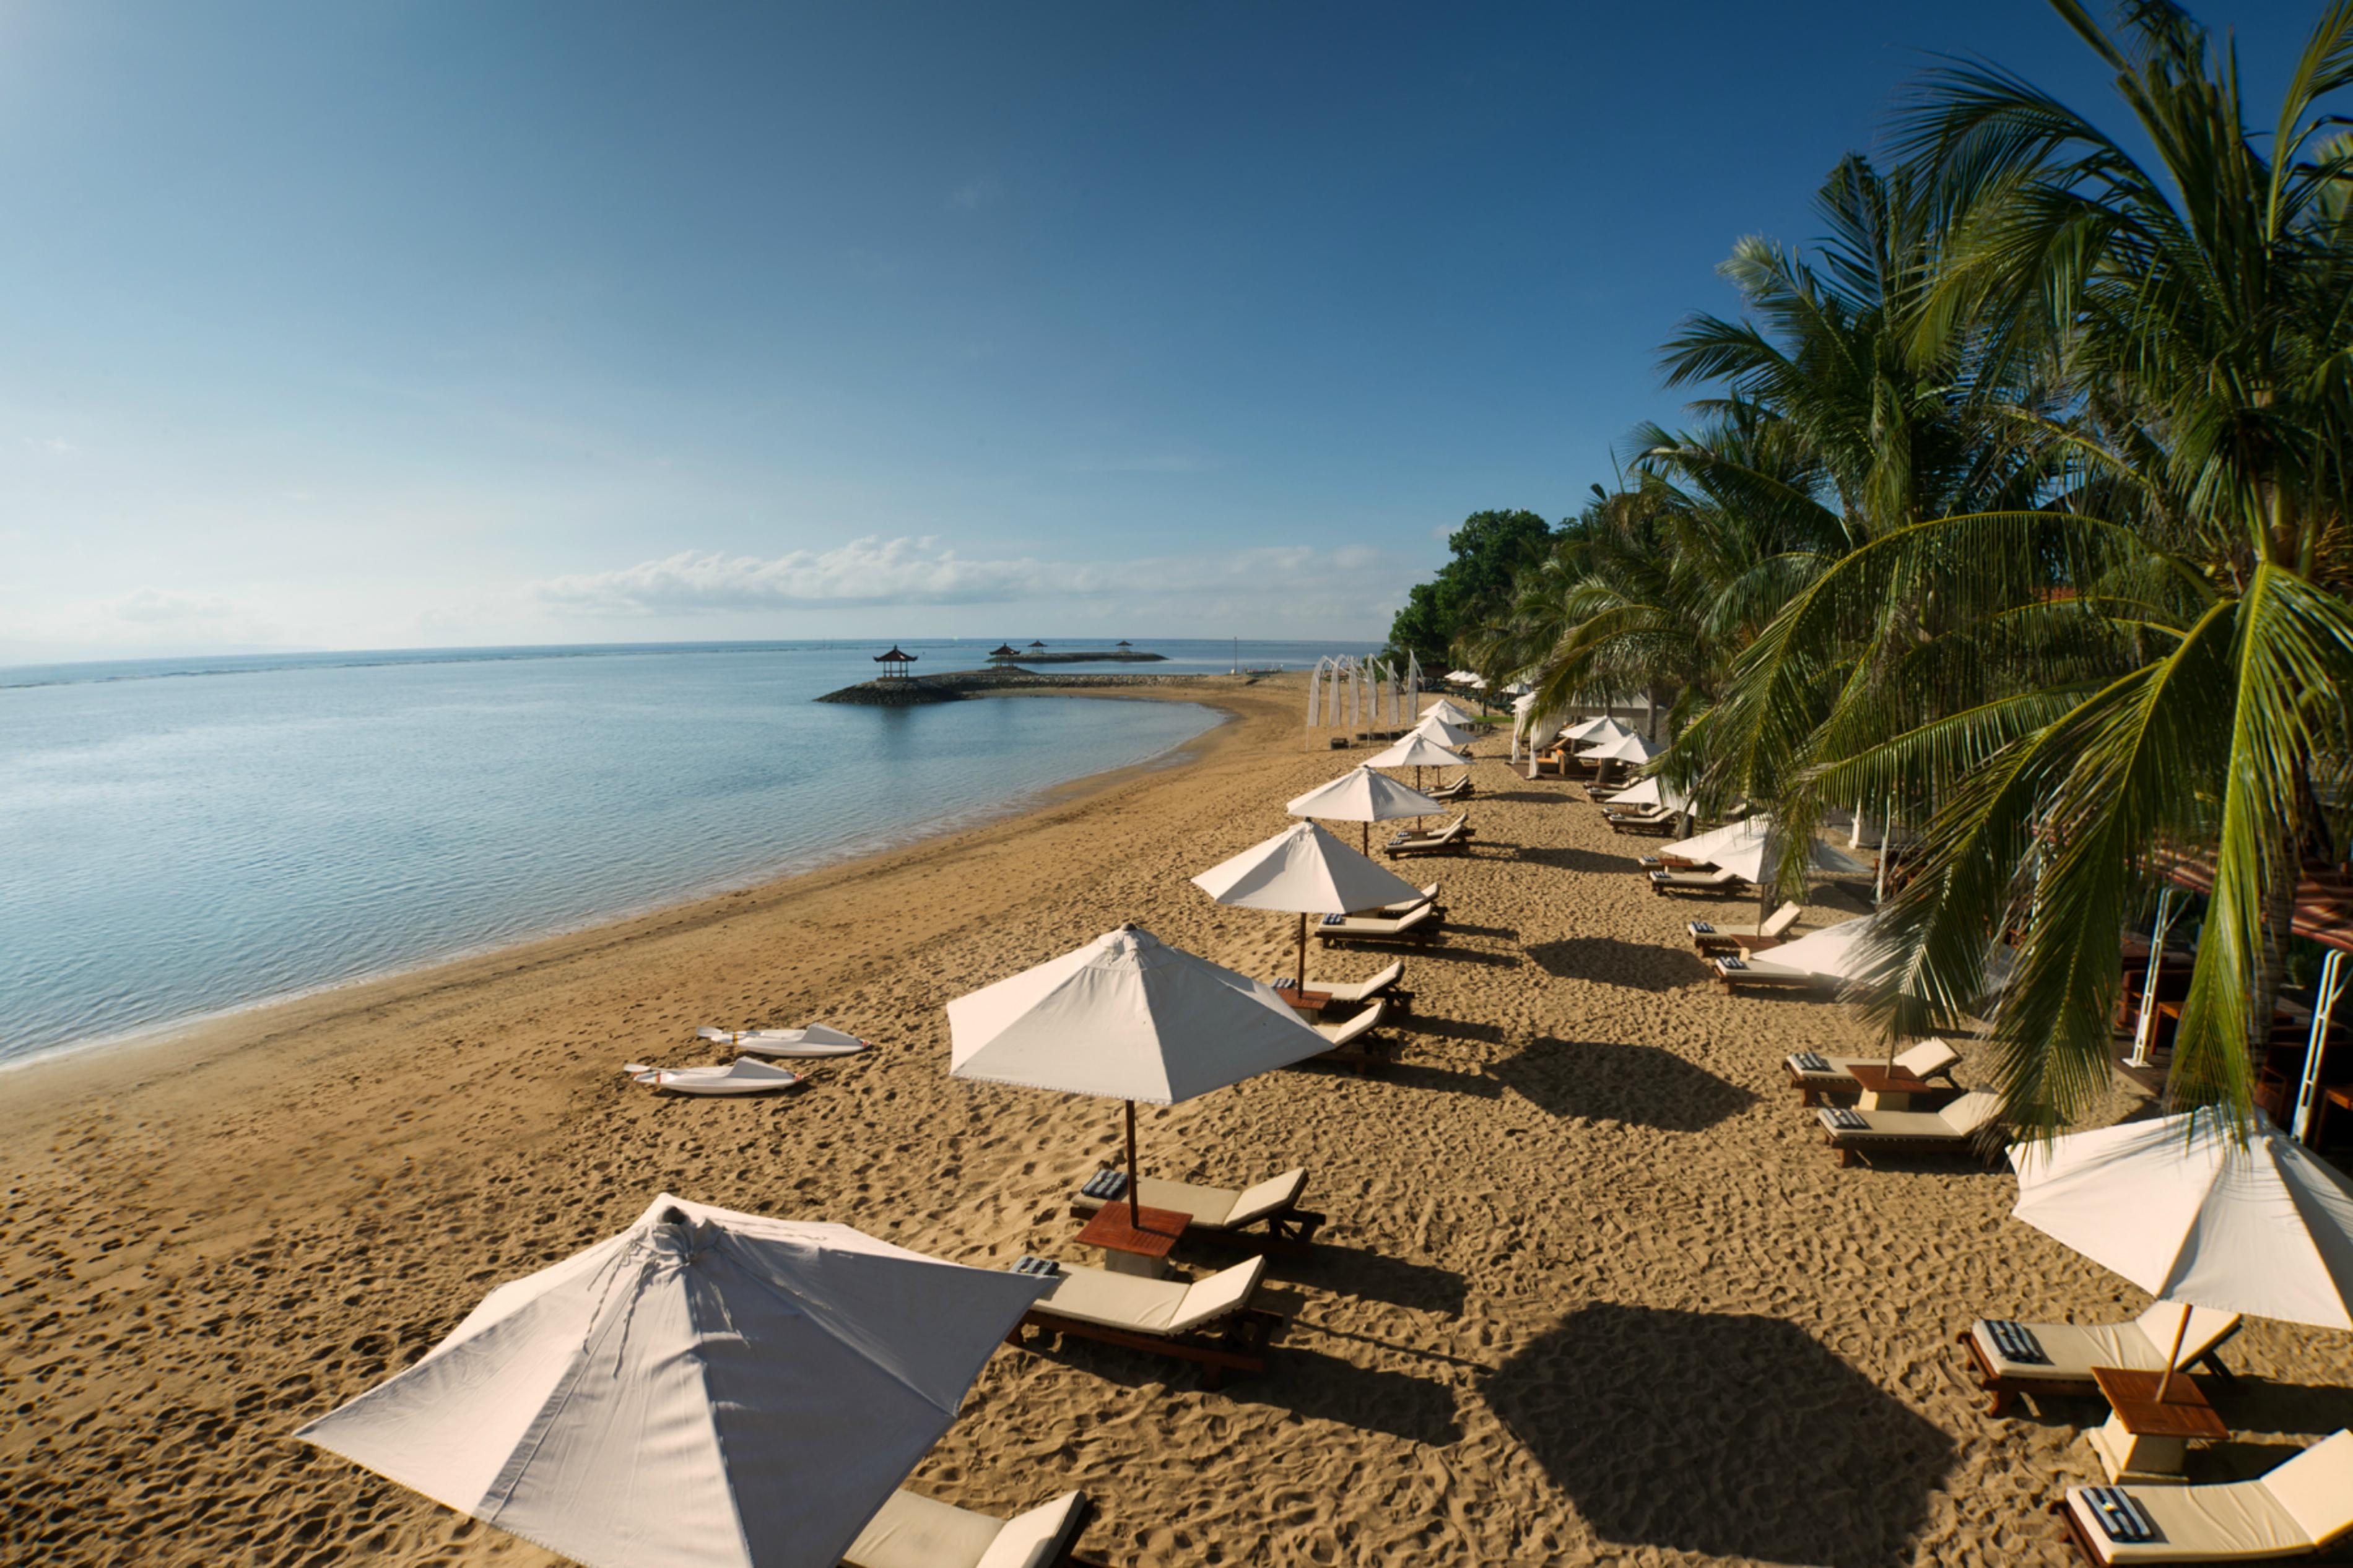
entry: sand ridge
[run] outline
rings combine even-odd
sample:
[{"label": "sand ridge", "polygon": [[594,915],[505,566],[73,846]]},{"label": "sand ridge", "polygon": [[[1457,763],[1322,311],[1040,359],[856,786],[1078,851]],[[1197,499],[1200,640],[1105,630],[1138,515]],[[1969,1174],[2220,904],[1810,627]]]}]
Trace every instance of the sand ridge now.
[{"label": "sand ridge", "polygon": [[[2117,1318],[2146,1304],[2132,1288],[2008,1218],[2007,1176],[1946,1162],[1837,1171],[1779,1074],[1787,1050],[1871,1048],[1862,1027],[1829,1004],[1718,994],[1681,937],[1686,918],[1749,919],[1753,906],[1653,898],[1628,866],[1651,841],[1613,837],[1574,788],[1481,764],[1474,851],[1407,868],[1443,885],[1450,940],[1409,956],[1403,1064],[1384,1078],[1285,1072],[1141,1118],[1147,1172],[1239,1184],[1304,1163],[1325,1246],[1273,1273],[1295,1324],[1263,1375],[1211,1394],[1176,1363],[1082,1342],[996,1356],[913,1487],[970,1506],[1011,1511],[1078,1484],[1102,1502],[1086,1550],[1109,1563],[1993,1563],[2066,1561],[2040,1504],[2093,1472],[2076,1432],[2105,1413],[2077,1401],[1996,1422],[1956,1374],[1951,1337],[1974,1313]],[[1287,824],[1281,804],[1356,760],[1301,747],[1295,678],[1219,697],[1237,715],[1181,767],[1134,772],[1010,822],[611,927],[225,1021],[201,1037],[0,1079],[9,1193],[0,1225],[0,1557],[9,1562],[544,1563],[548,1554],[286,1438],[295,1426],[423,1353],[490,1288],[611,1234],[663,1188],[728,1206],[854,1224],[895,1242],[976,1264],[1074,1252],[1063,1201],[1118,1139],[1115,1106],[948,1079],[945,1001],[1134,920],[1166,940],[1271,978],[1289,969],[1291,919],[1214,906],[1185,879]],[[2353,1417],[2353,1336],[2253,1322],[2230,1358],[2248,1377],[2222,1404],[2240,1441],[2213,1462],[2253,1469]],[[821,1017],[882,1043],[867,1058],[815,1064],[805,1091],[740,1102],[657,1099],[624,1082],[619,1063],[719,1060],[694,1026]],[[1311,974],[1361,977],[1387,952],[1311,953]]]}]

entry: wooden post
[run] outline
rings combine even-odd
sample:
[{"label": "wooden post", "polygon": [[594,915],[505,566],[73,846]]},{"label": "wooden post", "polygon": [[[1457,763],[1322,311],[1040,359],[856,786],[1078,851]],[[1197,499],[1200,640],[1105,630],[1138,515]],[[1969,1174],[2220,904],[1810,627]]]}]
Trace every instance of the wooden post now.
[{"label": "wooden post", "polygon": [[1304,978],[1304,958],[1306,948],[1308,914],[1303,910],[1299,916],[1296,989],[1303,993],[1305,988]]},{"label": "wooden post", "polygon": [[1130,1224],[1132,1229],[1140,1229],[1139,1196],[1140,1180],[1137,1159],[1135,1110],[1134,1101],[1125,1100],[1125,1127],[1127,1163],[1130,1184],[1128,1194],[1131,1214]]},{"label": "wooden post", "polygon": [[2161,1405],[2165,1401],[2189,1323],[2192,1309],[2189,1303],[2183,1303],[2181,1317],[2156,1395],[2157,1402]]}]

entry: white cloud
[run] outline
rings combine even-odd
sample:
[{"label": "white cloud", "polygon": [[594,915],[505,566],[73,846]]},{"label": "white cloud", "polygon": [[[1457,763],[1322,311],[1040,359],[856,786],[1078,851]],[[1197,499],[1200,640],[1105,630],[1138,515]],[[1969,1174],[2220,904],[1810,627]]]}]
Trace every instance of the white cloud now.
[{"label": "white cloud", "polygon": [[932,537],[869,537],[823,552],[797,551],[772,558],[691,551],[614,570],[563,576],[531,584],[532,596],[554,611],[575,616],[636,617],[902,605],[987,605],[1039,601],[1116,603],[1166,611],[1181,600],[1187,618],[1304,618],[1381,623],[1411,573],[1369,547],[1275,546],[1213,553],[1089,563],[961,556]]}]

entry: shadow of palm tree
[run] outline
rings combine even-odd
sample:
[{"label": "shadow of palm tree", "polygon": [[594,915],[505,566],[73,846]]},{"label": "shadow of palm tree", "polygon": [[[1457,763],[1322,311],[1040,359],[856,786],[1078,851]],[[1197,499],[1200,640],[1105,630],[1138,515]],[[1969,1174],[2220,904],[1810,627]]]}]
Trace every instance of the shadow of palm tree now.
[{"label": "shadow of palm tree", "polygon": [[1956,1457],[1953,1440],[1793,1324],[1779,1319],[1599,1303],[1572,1313],[1480,1383],[1490,1405],[1603,1539],[1704,1555],[1842,1568],[1880,1568],[1914,1561],[1909,1542],[1927,1519],[1931,1496]]},{"label": "shadow of palm tree", "polygon": [[1609,937],[1577,937],[1530,944],[1524,950],[1527,958],[1549,974],[1652,992],[1677,990],[1710,976],[1709,967],[1694,951]]},{"label": "shadow of palm tree", "polygon": [[1758,1097],[1664,1048],[1632,1044],[1543,1039],[1487,1068],[1494,1079],[1552,1116],[1651,1126],[1668,1131],[1699,1132],[1749,1108]]},{"label": "shadow of palm tree", "polygon": [[1518,857],[1522,862],[1546,866],[1575,872],[1631,876],[1635,874],[1630,854],[1648,851],[1634,851],[1625,856],[1607,854],[1578,847],[1556,846],[1523,848]]}]

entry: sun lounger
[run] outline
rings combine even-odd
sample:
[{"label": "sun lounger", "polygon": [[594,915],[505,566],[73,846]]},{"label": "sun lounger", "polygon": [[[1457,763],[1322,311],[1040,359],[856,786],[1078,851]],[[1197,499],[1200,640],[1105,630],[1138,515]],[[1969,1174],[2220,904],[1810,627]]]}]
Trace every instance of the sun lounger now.
[{"label": "sun lounger", "polygon": [[[1305,1168],[1298,1168],[1240,1191],[1149,1178],[1142,1179],[1138,1197],[1145,1207],[1178,1211],[1189,1216],[1186,1235],[1264,1250],[1303,1252],[1324,1216],[1297,1206],[1308,1177]],[[1108,1202],[1124,1202],[1124,1196],[1110,1199],[1087,1195],[1083,1191],[1072,1198],[1069,1210],[1073,1217],[1090,1217]]]},{"label": "sun lounger", "polygon": [[1713,862],[1689,859],[1679,856],[1662,853],[1659,855],[1638,857],[1636,868],[1647,874],[1662,870],[1680,871],[1711,871],[1715,869]]},{"label": "sun lounger", "polygon": [[1614,833],[1622,836],[1670,837],[1679,832],[1682,821],[1681,813],[1641,815],[1631,813],[1606,812],[1604,820]]},{"label": "sun lounger", "polygon": [[1219,1387],[1225,1373],[1262,1371],[1266,1349],[1287,1323],[1282,1316],[1249,1305],[1268,1264],[1260,1256],[1193,1283],[1119,1273],[1079,1266],[1063,1266],[1057,1287],[1028,1313],[1008,1336],[1008,1343],[1020,1345],[1024,1330],[1033,1327],[1193,1361],[1203,1365],[1206,1385]]},{"label": "sun lounger", "polygon": [[1715,977],[1727,993],[1736,994],[1743,989],[1810,990],[1818,984],[1821,978],[1810,971],[1780,966],[1765,960],[1752,960],[1742,952],[1715,957],[1710,963]]},{"label": "sun lounger", "polygon": [[1474,793],[1474,784],[1467,772],[1463,776],[1453,784],[1423,792],[1429,798],[1443,802],[1450,802],[1471,798]]},{"label": "sun lounger", "polygon": [[1443,919],[1435,906],[1426,904],[1397,918],[1355,915],[1327,918],[1310,929],[1324,942],[1342,940],[1426,942],[1440,931]]},{"label": "sun lounger", "polygon": [[1803,914],[1802,907],[1795,901],[1785,902],[1765,922],[1727,925],[1694,921],[1685,924],[1696,951],[1704,956],[1742,951],[1753,952],[1765,951],[1789,939],[1787,934]]},{"label": "sun lounger", "polygon": [[[1824,1128],[1826,1142],[1838,1152],[1841,1167],[1851,1165],[1858,1153],[1890,1152],[1965,1152],[2000,1119],[2000,1098],[1989,1090],[1969,1090],[1937,1111],[1840,1110],[1823,1107],[1816,1112]],[[1864,1124],[1860,1129],[1838,1126],[1840,1118],[1860,1118]]]},{"label": "sun lounger", "polygon": [[[2085,1560],[2094,1564],[2166,1563],[2230,1564],[2283,1561],[2346,1561],[2343,1549],[2353,1530],[2353,1430],[2341,1429],[2255,1479],[2221,1484],[2133,1486],[2109,1489],[2069,1488],[2063,1500],[2051,1505]],[[2113,1539],[2102,1519],[2095,1494],[2121,1492],[2149,1527],[2150,1539],[2142,1542]]]},{"label": "sun lounger", "polygon": [[696,1030],[700,1038],[727,1043],[743,1051],[768,1057],[797,1058],[827,1058],[855,1054],[869,1048],[869,1043],[829,1026],[818,1024],[804,1027],[731,1030],[707,1026]]},{"label": "sun lounger", "polygon": [[1329,1047],[1309,1060],[1348,1066],[1359,1071],[1387,1064],[1369,1042],[1369,1037],[1388,1016],[1388,1005],[1387,999],[1376,999],[1370,1007],[1338,1024],[1318,1023],[1311,1026],[1329,1042]]},{"label": "sun lounger", "polygon": [[1415,898],[1383,906],[1377,909],[1360,912],[1368,915],[1392,919],[1400,918],[1414,910],[1426,905],[1434,905],[1440,884],[1434,882],[1419,889]]},{"label": "sun lounger", "polygon": [[896,1491],[854,1541],[842,1560],[845,1568],[1082,1568],[1088,1561],[1074,1555],[1075,1545],[1095,1509],[1083,1492],[1072,1490],[1007,1521],[902,1490]]},{"label": "sun lounger", "polygon": [[1356,983],[1309,982],[1309,989],[1323,991],[1336,1004],[1364,1004],[1378,997],[1402,1009],[1410,999],[1410,994],[1395,989],[1404,972],[1403,960],[1398,960],[1368,979]]},{"label": "sun lounger", "polygon": [[[1999,1333],[1991,1321],[1979,1319],[1958,1336],[1978,1385],[1992,1396],[1989,1415],[2003,1415],[2017,1393],[2096,1395],[2099,1392],[2091,1373],[2094,1366],[2153,1372],[2161,1370],[2180,1323],[2181,1306],[2159,1300],[2132,1321],[2117,1324],[2006,1323]],[[2203,1363],[2224,1378],[2232,1375],[2219,1359],[2219,1349],[2240,1331],[2239,1315],[2194,1307],[2176,1366],[2183,1370]],[[2044,1359],[2029,1361],[2004,1349],[2002,1340],[2021,1330]]]},{"label": "sun lounger", "polygon": [[1707,870],[1654,870],[1650,873],[1651,889],[1657,894],[1674,892],[1724,894],[1744,887],[1744,879],[1733,871],[1717,868]]},{"label": "sun lounger", "polygon": [[1463,851],[1472,833],[1466,817],[1456,817],[1442,828],[1432,833],[1412,833],[1397,836],[1384,845],[1385,853],[1393,857],[1409,855]]},{"label": "sun lounger", "polygon": [[[1816,1069],[1796,1054],[1785,1058],[1784,1065],[1791,1084],[1801,1091],[1801,1105],[1817,1105],[1822,1093],[1859,1093],[1862,1088],[1849,1070],[1855,1066],[1880,1066],[1887,1062],[1884,1057],[1837,1057],[1819,1058],[1826,1066]],[[1894,1064],[1925,1079],[1941,1077],[1950,1081],[1952,1069],[1961,1058],[1950,1045],[1940,1038],[1930,1038],[1912,1046],[1894,1058]]]},{"label": "sun lounger", "polygon": [[708,1066],[665,1069],[630,1063],[622,1069],[637,1082],[658,1091],[704,1096],[727,1096],[771,1092],[793,1088],[804,1080],[801,1075],[746,1055],[728,1066]]}]

